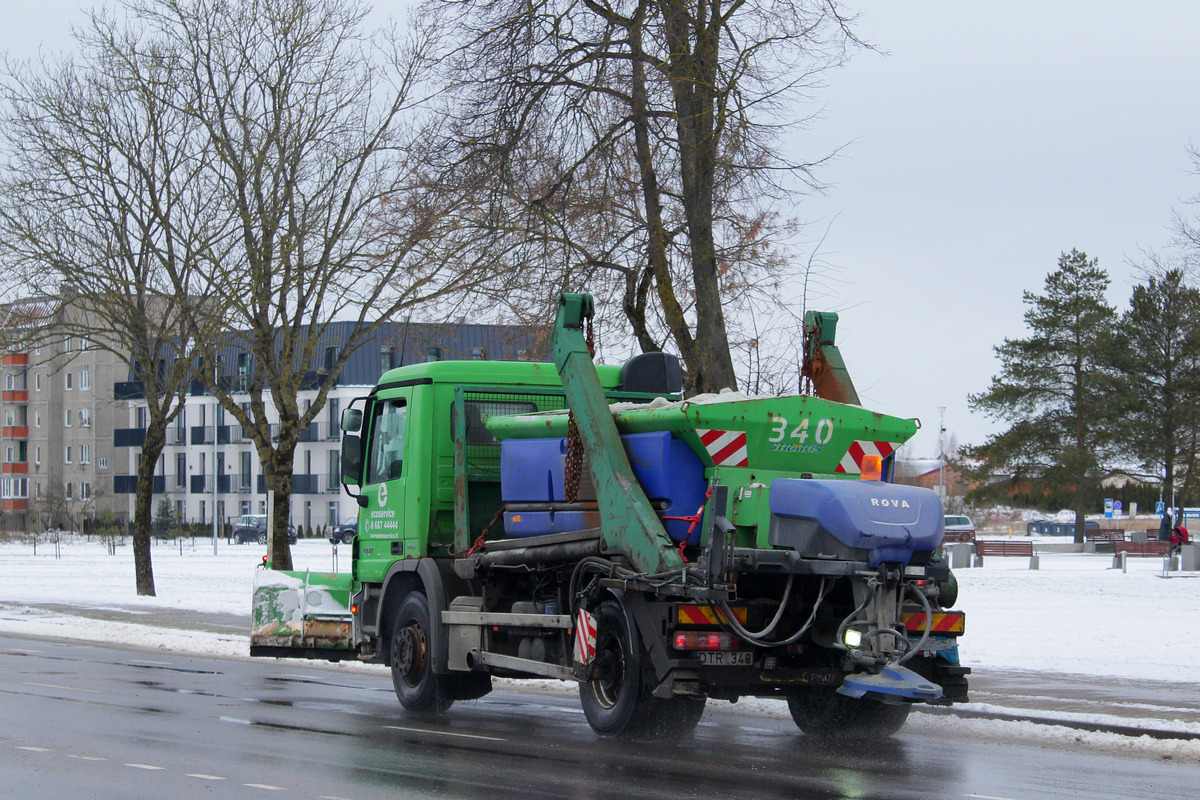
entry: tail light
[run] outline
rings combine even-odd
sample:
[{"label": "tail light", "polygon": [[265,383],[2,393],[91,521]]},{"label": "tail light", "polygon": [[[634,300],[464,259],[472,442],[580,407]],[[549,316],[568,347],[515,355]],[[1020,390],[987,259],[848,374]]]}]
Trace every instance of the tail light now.
[{"label": "tail light", "polygon": [[721,632],[676,632],[674,642],[674,649],[691,651],[704,650],[710,651],[725,650],[725,651],[738,649],[738,642],[730,634]]}]

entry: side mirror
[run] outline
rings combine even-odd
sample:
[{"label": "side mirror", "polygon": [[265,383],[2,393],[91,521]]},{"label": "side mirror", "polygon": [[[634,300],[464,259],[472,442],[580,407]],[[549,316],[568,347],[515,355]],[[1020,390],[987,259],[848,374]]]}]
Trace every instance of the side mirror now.
[{"label": "side mirror", "polygon": [[340,423],[341,431],[349,433],[355,433],[361,430],[363,414],[361,409],[351,408],[345,408],[342,413]]},{"label": "side mirror", "polygon": [[341,446],[341,479],[343,483],[356,486],[361,485],[363,467],[361,437],[354,434],[347,434],[342,437]]}]

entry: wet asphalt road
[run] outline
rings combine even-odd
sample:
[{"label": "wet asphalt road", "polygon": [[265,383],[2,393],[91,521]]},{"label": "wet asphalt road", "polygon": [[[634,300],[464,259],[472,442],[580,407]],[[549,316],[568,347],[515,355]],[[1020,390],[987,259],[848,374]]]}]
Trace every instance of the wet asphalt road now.
[{"label": "wet asphalt road", "polygon": [[[737,706],[709,710],[693,738],[636,742],[605,740],[591,733],[573,697],[502,689],[477,702],[458,704],[440,719],[407,716],[399,709],[385,674],[316,668],[304,662],[225,660],[0,635],[0,797],[25,798],[299,798],[675,798],[799,798],[856,800],[926,798],[1041,800],[1048,798],[1196,798],[1200,765],[1087,751],[1030,747],[908,729],[892,741],[850,748],[814,745],[787,722],[740,712]],[[1078,693],[1100,692],[1084,680]]]}]

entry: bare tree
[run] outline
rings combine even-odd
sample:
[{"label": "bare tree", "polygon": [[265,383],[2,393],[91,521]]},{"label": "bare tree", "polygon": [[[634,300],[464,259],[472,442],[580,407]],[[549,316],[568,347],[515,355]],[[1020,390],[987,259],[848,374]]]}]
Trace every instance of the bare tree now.
[{"label": "bare tree", "polygon": [[213,227],[211,185],[202,173],[207,150],[196,146],[197,123],[142,88],[164,81],[170,73],[170,53],[155,49],[153,58],[130,60],[140,31],[124,27],[111,18],[98,13],[77,31],[78,60],[5,63],[2,92],[5,102],[0,135],[9,164],[0,183],[0,259],[22,279],[25,293],[46,298],[56,309],[42,335],[81,337],[126,361],[149,410],[137,471],[133,533],[137,594],[155,595],[150,549],[153,479],[168,424],[178,415],[191,373],[187,359],[177,358],[194,336],[174,289],[177,279],[188,280],[221,227]]},{"label": "bare tree", "polygon": [[[253,440],[275,503],[270,548],[276,568],[291,569],[287,537],[293,455],[300,436],[320,412],[347,358],[392,316],[419,303],[463,292],[486,274],[487,255],[454,218],[461,197],[448,196],[424,174],[425,148],[436,139],[426,128],[438,123],[420,112],[420,79],[428,70],[428,33],[414,26],[405,37],[366,35],[364,5],[356,0],[129,0],[129,12],[153,35],[129,48],[129,60],[152,61],[160,49],[172,52],[170,81],[142,83],[138,91],[153,93],[196,126],[193,146],[210,150],[216,158],[203,166],[214,185],[220,216],[231,220],[228,236],[199,274],[175,275],[177,295],[205,297],[188,305],[189,319],[206,330],[223,324],[229,335],[196,339],[196,356],[206,386]],[[237,390],[220,375],[222,351],[234,347],[249,354],[248,410],[243,410]],[[326,362],[326,327],[339,319],[358,323],[349,337]],[[310,406],[301,410],[297,397],[312,366],[319,363],[325,375]]]},{"label": "bare tree", "polygon": [[583,288],[622,298],[621,310],[642,349],[657,349],[667,341],[682,355],[694,390],[712,390],[737,384],[725,307],[750,312],[756,299],[776,296],[790,260],[780,245],[795,228],[777,209],[798,187],[815,185],[810,164],[784,158],[781,135],[800,124],[795,103],[823,70],[843,60],[852,39],[836,2],[803,0],[682,3],[678,0],[434,2],[426,6],[442,30],[458,33],[457,46],[445,60],[457,92],[455,141],[462,160],[452,165],[473,180],[484,174],[491,189],[478,221],[511,238],[513,262],[525,264],[504,293],[520,302],[542,301],[565,288]]}]

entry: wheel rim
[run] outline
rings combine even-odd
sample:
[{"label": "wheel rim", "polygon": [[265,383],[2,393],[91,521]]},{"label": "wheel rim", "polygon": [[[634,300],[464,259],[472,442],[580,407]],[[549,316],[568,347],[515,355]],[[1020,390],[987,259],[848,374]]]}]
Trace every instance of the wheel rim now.
[{"label": "wheel rim", "polygon": [[425,633],[420,625],[414,621],[399,631],[396,646],[395,668],[407,686],[417,686],[424,672],[426,661],[426,638]]},{"label": "wheel rim", "polygon": [[613,708],[619,700],[625,679],[625,658],[619,637],[610,632],[601,635],[601,640],[598,644],[598,660],[596,677],[591,683],[593,694],[600,705],[605,708]]}]

